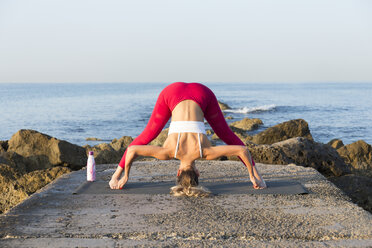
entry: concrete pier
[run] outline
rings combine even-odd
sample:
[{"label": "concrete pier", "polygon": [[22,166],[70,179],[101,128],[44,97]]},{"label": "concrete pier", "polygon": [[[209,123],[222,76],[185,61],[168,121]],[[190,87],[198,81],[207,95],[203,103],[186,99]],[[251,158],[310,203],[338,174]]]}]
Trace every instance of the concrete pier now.
[{"label": "concrete pier", "polygon": [[[85,194],[73,195],[72,193],[86,178],[86,171],[82,170],[65,175],[35,194],[7,213],[0,216],[0,247],[165,247],[193,247],[197,246],[238,247],[248,246],[255,247],[372,247],[372,215],[351,202],[343,193],[314,169],[291,165],[284,166],[279,165],[256,164],[266,181],[288,179],[298,181],[310,192],[306,195],[252,195],[242,194],[218,195],[207,198],[174,197],[168,194],[156,195],[138,194]],[[235,181],[248,180],[248,174],[245,168],[240,162],[224,161],[197,161],[197,166],[201,173],[200,184],[209,181]],[[146,162],[135,162],[132,167],[130,181],[154,182],[175,180],[178,165],[177,161],[150,161]],[[108,181],[115,169],[116,165],[97,165],[97,177]]]}]

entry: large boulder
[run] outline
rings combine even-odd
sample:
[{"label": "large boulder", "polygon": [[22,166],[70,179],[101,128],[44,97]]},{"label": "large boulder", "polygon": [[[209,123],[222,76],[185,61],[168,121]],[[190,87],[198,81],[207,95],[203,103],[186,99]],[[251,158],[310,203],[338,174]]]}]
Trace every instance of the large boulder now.
[{"label": "large boulder", "polygon": [[279,124],[269,128],[262,132],[256,135],[254,135],[250,141],[257,144],[271,144],[289,139],[295,137],[304,137],[311,140],[313,139],[309,129],[308,124],[305,120],[301,119],[295,119],[297,120],[292,120],[285,122]]},{"label": "large boulder", "polygon": [[293,159],[292,159],[285,154],[280,147],[274,147],[270,145],[259,145],[249,142],[248,141],[247,146],[255,162],[263,163],[268,164],[274,164],[285,165],[293,163]]},{"label": "large boulder", "polygon": [[352,165],[354,171],[372,171],[372,148],[369,144],[362,140],[360,140],[350,144],[349,144],[338,149],[337,151],[340,155],[345,161],[347,163]]},{"label": "large boulder", "polygon": [[230,126],[242,129],[242,130],[249,131],[257,129],[260,125],[264,125],[263,124],[262,120],[261,120],[257,118],[252,119],[248,118],[247,118],[242,119],[242,120],[231,123]]},{"label": "large boulder", "polygon": [[327,143],[329,145],[335,149],[337,150],[338,149],[344,146],[344,144],[341,139],[333,139]]},{"label": "large boulder", "polygon": [[350,168],[343,160],[339,155],[335,149],[325,144],[315,142],[306,138],[300,137],[296,137],[284,141],[278,142],[272,145],[274,147],[280,148],[286,156],[293,160],[293,163],[306,167],[312,167],[316,169],[324,175],[329,176],[339,176],[350,173]]},{"label": "large boulder", "polygon": [[270,145],[259,145],[252,143],[248,143],[247,145],[253,157],[256,162],[274,164],[280,164],[284,165],[293,163],[300,166],[309,167],[313,167],[326,176],[339,176],[350,173],[350,168],[342,159],[334,148],[324,144],[315,142],[311,140],[301,137],[293,138]]},{"label": "large boulder", "polygon": [[32,130],[20,130],[12,136],[8,143],[8,152],[14,152],[24,157],[27,161],[27,171],[50,168],[56,166],[62,166],[69,167],[73,169],[80,169],[86,165],[87,156],[84,148],[70,143],[66,141],[57,139],[45,134]]},{"label": "large boulder", "polygon": [[372,178],[366,176],[353,174],[350,174],[339,177],[332,177],[328,179],[345,192],[350,198],[360,206],[367,210],[367,211],[372,212]]}]

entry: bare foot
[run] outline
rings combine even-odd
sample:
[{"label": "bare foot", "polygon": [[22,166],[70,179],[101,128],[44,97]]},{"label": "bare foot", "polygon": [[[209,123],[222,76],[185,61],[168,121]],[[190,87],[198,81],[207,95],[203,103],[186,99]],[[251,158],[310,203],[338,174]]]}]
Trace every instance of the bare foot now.
[{"label": "bare foot", "polygon": [[128,181],[128,177],[124,176],[119,180],[118,185],[119,189],[122,189],[127,182]]}]

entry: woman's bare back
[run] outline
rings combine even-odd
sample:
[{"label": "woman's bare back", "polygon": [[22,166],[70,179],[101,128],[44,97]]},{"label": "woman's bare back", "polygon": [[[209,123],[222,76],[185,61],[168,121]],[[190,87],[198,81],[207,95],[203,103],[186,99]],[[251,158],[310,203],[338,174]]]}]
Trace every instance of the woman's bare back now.
[{"label": "woman's bare back", "polygon": [[[179,145],[176,158],[182,161],[193,163],[192,162],[200,157],[199,142],[198,135],[200,135],[200,140],[202,148],[211,146],[210,142],[206,135],[202,134],[194,133],[180,133]],[[181,102],[176,106],[172,112],[172,121],[195,121],[204,122],[204,116],[203,112],[200,107],[197,103],[191,100],[186,100]],[[164,148],[168,148],[170,152],[170,157],[174,157],[175,151],[177,145],[178,133],[173,133],[168,136],[163,146]]]}]

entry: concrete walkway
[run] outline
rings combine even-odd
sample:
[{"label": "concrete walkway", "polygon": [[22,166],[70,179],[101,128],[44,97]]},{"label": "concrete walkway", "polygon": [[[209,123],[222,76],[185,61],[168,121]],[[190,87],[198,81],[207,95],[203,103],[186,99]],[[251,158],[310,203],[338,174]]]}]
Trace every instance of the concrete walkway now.
[{"label": "concrete walkway", "polygon": [[[372,247],[372,215],[354,204],[338,189],[312,168],[257,164],[266,181],[287,179],[296,180],[306,187],[310,194],[304,195],[221,195],[208,198],[179,198],[168,195],[137,195],[133,194],[93,195],[86,194],[76,195],[71,194],[86,178],[86,172],[82,170],[64,176],[32,196],[7,214],[0,216],[0,247],[126,247],[130,246],[145,247],[192,247],[199,246],[236,247],[250,246],[255,247]],[[247,173],[240,162],[223,161],[198,161],[197,166],[201,172],[201,182],[210,180],[219,181],[223,180],[234,181],[247,179]],[[174,180],[177,168],[177,161],[157,162],[137,162],[132,166],[131,181],[149,181]],[[99,165],[97,176],[108,181],[116,165]]]}]

